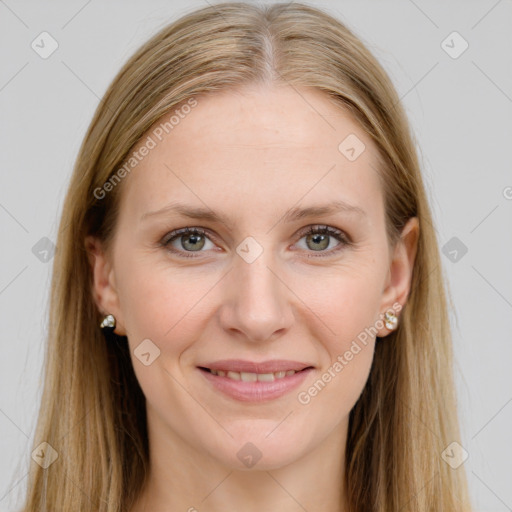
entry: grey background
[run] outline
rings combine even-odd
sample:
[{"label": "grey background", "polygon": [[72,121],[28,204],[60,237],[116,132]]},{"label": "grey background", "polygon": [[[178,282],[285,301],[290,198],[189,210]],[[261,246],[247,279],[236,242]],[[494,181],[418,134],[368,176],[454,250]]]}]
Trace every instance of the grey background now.
[{"label": "grey background", "polygon": [[[464,448],[470,453],[465,465],[476,510],[499,512],[512,510],[512,373],[510,369],[512,358],[512,178],[510,150],[512,139],[512,2],[508,0],[433,2],[414,0],[378,1],[308,1],[334,14],[357,33],[389,72],[406,108],[416,138],[440,243],[444,248],[443,264],[456,308],[452,321],[455,342],[457,391],[459,396]],[[50,277],[51,252],[45,253],[45,237],[54,242],[64,193],[77,152],[95,108],[114,75],[138,46],[164,25],[193,8],[208,5],[205,0],[189,2],[149,1],[69,1],[39,2],[0,0],[1,67],[0,72],[1,143],[0,160],[0,220],[1,232],[0,277],[1,352],[0,361],[0,511],[14,510],[25,487],[40,392]],[[49,58],[43,60],[30,46],[42,31],[48,31],[60,46]],[[455,30],[470,44],[458,58],[451,58],[441,44]],[[459,41],[447,39],[455,52],[462,48]],[[461,243],[468,249],[462,258]]]}]

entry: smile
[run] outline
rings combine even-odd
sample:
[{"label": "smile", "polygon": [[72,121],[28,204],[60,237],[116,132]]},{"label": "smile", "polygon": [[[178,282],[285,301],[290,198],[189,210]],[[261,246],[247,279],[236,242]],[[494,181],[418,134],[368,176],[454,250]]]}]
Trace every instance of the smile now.
[{"label": "smile", "polygon": [[301,369],[293,369],[273,371],[255,372],[214,369],[203,367],[198,367],[200,373],[206,381],[209,388],[223,395],[235,400],[245,402],[265,402],[279,398],[289,393],[300,385],[314,369],[311,365]]},{"label": "smile", "polygon": [[222,377],[226,377],[230,379],[238,381],[251,382],[272,382],[277,379],[281,379],[285,377],[288,377],[297,373],[295,370],[281,371],[273,373],[262,373],[242,372],[215,370],[205,369],[215,375]]}]

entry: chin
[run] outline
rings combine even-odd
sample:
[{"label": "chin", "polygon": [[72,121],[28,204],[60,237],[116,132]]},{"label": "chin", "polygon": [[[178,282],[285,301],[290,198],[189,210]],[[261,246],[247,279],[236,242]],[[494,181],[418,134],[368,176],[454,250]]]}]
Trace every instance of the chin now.
[{"label": "chin", "polygon": [[296,429],[291,428],[287,431],[278,432],[279,428],[278,423],[272,422],[270,428],[261,428],[256,431],[252,428],[252,434],[248,435],[247,428],[243,434],[237,435],[227,428],[234,436],[229,442],[222,445],[222,453],[211,452],[214,456],[230,469],[237,470],[274,470],[289,465],[303,456],[306,435],[302,436]]}]

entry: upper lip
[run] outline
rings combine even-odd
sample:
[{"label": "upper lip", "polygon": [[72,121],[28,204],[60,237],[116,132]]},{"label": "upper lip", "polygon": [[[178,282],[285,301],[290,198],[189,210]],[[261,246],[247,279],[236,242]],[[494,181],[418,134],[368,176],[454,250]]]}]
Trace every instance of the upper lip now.
[{"label": "upper lip", "polygon": [[259,362],[255,362],[246,360],[230,359],[225,359],[199,365],[198,367],[217,371],[221,370],[226,371],[254,373],[270,373],[293,370],[300,371],[313,365],[306,363],[296,361],[284,360],[270,360]]}]

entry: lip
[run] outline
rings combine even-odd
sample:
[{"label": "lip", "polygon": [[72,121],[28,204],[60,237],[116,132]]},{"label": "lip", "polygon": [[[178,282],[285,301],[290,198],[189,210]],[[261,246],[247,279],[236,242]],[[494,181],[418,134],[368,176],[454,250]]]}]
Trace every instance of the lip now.
[{"label": "lip", "polygon": [[270,360],[259,362],[255,362],[246,360],[234,359],[225,359],[198,365],[199,368],[207,368],[211,370],[218,370],[239,372],[260,373],[273,373],[283,371],[294,370],[298,372],[309,367],[314,367],[311,364],[302,362],[287,360]]},{"label": "lip", "polygon": [[[209,384],[219,391],[233,399],[244,402],[267,402],[278,398],[290,392],[301,384],[314,369],[311,365],[292,361],[276,360],[259,363],[237,360],[226,360],[204,365],[198,366],[198,370],[202,374]],[[280,371],[295,370],[295,374],[278,379],[272,382],[259,381],[253,382],[237,381],[224,376],[214,375],[205,368],[217,370],[257,373],[272,373]]]}]

